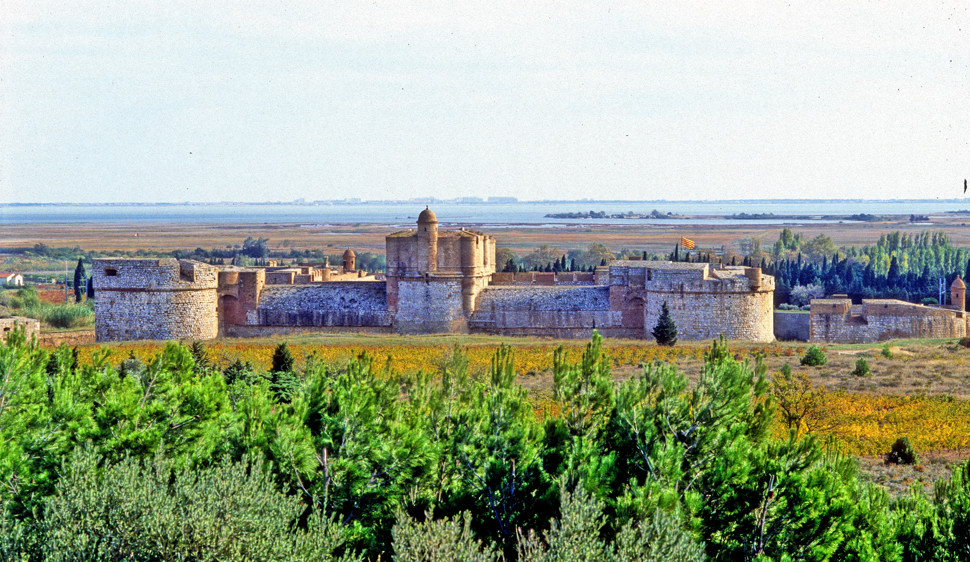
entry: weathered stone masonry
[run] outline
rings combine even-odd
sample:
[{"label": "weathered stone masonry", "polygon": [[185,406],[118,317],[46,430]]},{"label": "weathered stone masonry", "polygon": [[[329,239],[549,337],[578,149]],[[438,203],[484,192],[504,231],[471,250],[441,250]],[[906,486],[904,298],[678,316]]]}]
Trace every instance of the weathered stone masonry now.
[{"label": "weathered stone masonry", "polygon": [[152,339],[211,339],[218,335],[217,299],[218,271],[216,267],[193,261],[169,259],[94,259],[93,274],[97,295],[95,306],[95,331],[98,341]]},{"label": "weathered stone masonry", "polygon": [[586,338],[595,329],[607,336],[650,339],[661,305],[666,301],[678,326],[680,339],[710,339],[722,334],[731,339],[771,341],[773,277],[761,274],[761,269],[664,262],[619,261],[590,273],[496,273],[494,238],[464,229],[439,232],[437,218],[429,208],[419,215],[416,229],[391,234],[386,237],[387,269],[384,281],[354,270],[354,252],[345,252],[343,267],[334,269],[328,265],[262,269],[211,266],[186,260],[95,260],[96,328],[98,340],[187,338],[205,339],[224,334],[249,334],[297,329],[393,330],[402,333],[475,332]]}]

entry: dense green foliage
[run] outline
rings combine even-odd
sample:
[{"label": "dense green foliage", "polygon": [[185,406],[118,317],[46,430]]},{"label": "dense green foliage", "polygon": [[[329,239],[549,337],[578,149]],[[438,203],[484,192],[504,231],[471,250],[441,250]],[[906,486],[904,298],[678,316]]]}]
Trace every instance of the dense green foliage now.
[{"label": "dense green foliage", "polygon": [[656,324],[651,333],[654,337],[658,345],[667,346],[672,346],[676,344],[677,338],[677,328],[675,323],[670,314],[668,306],[666,301],[664,301]]},{"label": "dense green foliage", "polygon": [[801,357],[800,364],[803,366],[824,366],[827,361],[824,351],[817,345],[810,345],[802,359]]},{"label": "dense green foliage", "polygon": [[786,301],[791,291],[799,287],[818,287],[822,294],[843,293],[856,300],[863,298],[895,298],[917,302],[938,297],[939,281],[943,278],[947,297],[950,283],[958,276],[965,278],[970,274],[970,249],[954,246],[944,232],[923,232],[912,235],[898,232],[881,235],[876,244],[859,248],[848,247],[837,250],[832,241],[823,235],[809,241],[785,228],[773,248],[773,259],[763,263],[767,273],[776,277],[776,290]]},{"label": "dense green foliage", "polygon": [[[356,557],[407,560],[700,560],[892,560],[969,560],[970,492],[964,467],[930,497],[917,490],[893,503],[881,488],[860,481],[853,461],[827,452],[813,438],[772,439],[767,432],[777,415],[762,365],[737,362],[722,340],[712,345],[697,383],[692,384],[672,365],[656,364],[624,382],[615,382],[596,335],[579,363],[568,362],[562,349],[554,356],[553,414],[537,414],[530,394],[516,383],[511,349],[499,348],[487,373],[470,373],[466,356],[458,348],[439,372],[403,377],[374,370],[365,354],[336,369],[308,360],[303,369],[262,373],[241,362],[220,371],[207,359],[204,348],[171,343],[153,360],[113,359],[105,350],[83,365],[67,347],[44,352],[15,332],[0,350],[0,560],[308,560]],[[282,395],[278,373],[290,373],[288,396]]]}]

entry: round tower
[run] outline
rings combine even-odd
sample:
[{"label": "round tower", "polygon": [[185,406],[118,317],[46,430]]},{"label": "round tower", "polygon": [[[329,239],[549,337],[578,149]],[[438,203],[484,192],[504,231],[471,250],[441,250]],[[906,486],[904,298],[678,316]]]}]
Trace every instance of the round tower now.
[{"label": "round tower", "polygon": [[960,277],[957,277],[950,286],[951,298],[951,305],[962,311],[965,311],[966,295],[966,285]]},{"label": "round tower", "polygon": [[437,252],[438,222],[434,213],[427,207],[419,215],[417,223],[418,253],[418,261],[417,265],[420,272],[432,272],[437,270]]},{"label": "round tower", "polygon": [[95,303],[95,335],[97,341],[186,339],[197,340],[212,339],[218,336],[218,290],[220,278],[224,283],[239,282],[241,275],[230,272],[221,275],[216,267],[193,260],[125,258],[98,258],[93,263],[93,283],[98,296]]},{"label": "round tower", "polygon": [[355,260],[356,258],[355,254],[351,249],[347,249],[343,255],[343,269],[345,273],[350,272],[355,270]]}]

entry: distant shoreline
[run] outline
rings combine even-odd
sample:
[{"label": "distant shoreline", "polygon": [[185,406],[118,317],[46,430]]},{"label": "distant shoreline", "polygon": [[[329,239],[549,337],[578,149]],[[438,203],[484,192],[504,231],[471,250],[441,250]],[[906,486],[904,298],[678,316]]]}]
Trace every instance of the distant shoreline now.
[{"label": "distant shoreline", "polygon": [[181,206],[312,206],[409,205],[491,205],[572,204],[583,205],[608,204],[626,204],[681,205],[694,203],[706,205],[727,204],[847,204],[905,204],[909,203],[928,204],[943,204],[963,202],[969,207],[965,212],[970,214],[970,199],[964,198],[936,199],[727,199],[705,200],[677,199],[612,200],[604,199],[558,200],[554,199],[532,200],[520,200],[516,198],[494,198],[486,200],[419,198],[404,200],[361,200],[349,199],[302,201],[235,201],[201,202],[197,201],[169,202],[20,202],[0,203],[0,207],[84,207],[88,206],[97,207],[105,206],[118,207],[130,206],[145,207],[158,206],[162,207]]}]

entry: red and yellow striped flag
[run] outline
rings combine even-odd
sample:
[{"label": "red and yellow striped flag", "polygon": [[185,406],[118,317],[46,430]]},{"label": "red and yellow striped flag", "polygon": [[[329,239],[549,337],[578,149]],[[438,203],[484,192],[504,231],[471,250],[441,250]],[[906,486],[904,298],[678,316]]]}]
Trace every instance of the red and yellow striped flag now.
[{"label": "red and yellow striped flag", "polygon": [[688,249],[694,249],[695,245],[694,241],[691,240],[684,237],[682,237],[681,240],[681,246]]}]

